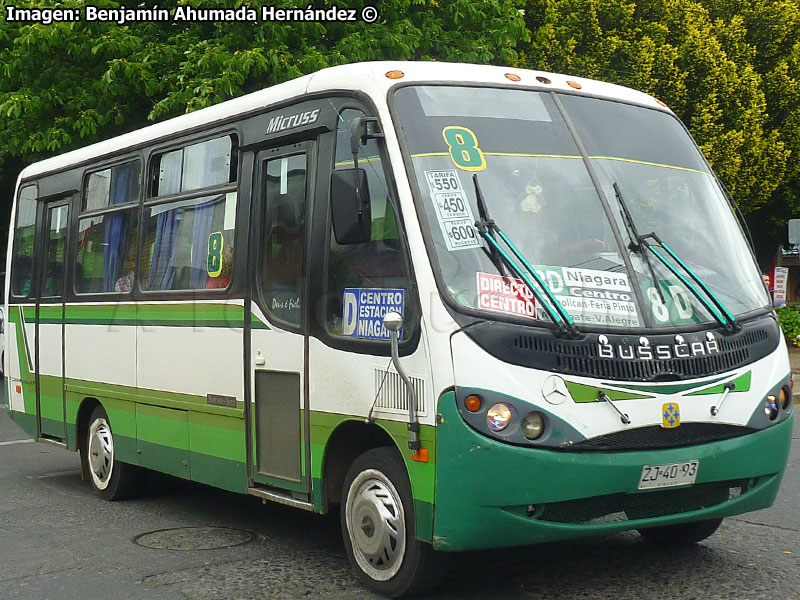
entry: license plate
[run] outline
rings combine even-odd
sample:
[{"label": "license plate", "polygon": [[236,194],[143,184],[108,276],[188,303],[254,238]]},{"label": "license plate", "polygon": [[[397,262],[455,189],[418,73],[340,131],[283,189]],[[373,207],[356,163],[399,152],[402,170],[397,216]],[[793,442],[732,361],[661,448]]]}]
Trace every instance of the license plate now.
[{"label": "license plate", "polygon": [[643,467],[638,487],[638,489],[646,489],[670,487],[691,484],[695,482],[700,461],[694,460],[685,462],[660,465],[648,465]]}]

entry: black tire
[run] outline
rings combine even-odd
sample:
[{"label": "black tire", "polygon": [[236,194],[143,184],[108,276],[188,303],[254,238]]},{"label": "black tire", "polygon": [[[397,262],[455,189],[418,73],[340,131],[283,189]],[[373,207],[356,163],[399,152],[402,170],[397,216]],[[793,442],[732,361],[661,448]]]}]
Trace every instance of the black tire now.
[{"label": "black tire", "polygon": [[722,518],[690,522],[682,524],[668,526],[656,527],[638,530],[641,535],[650,542],[666,545],[678,546],[683,545],[691,545],[699,542],[711,536],[719,527],[723,520]]},{"label": "black tire", "polygon": [[96,492],[103,498],[107,500],[121,500],[133,497],[140,493],[144,479],[144,472],[140,467],[122,462],[116,459],[114,438],[106,411],[100,406],[96,406],[91,415],[81,449],[81,460],[84,473],[88,473],[88,478]]},{"label": "black tire", "polygon": [[341,523],[345,547],[351,564],[366,587],[379,594],[394,598],[417,594],[433,589],[440,582],[446,567],[445,556],[433,550],[432,545],[415,539],[413,498],[406,468],[396,450],[388,447],[370,450],[359,456],[349,468],[344,481],[341,504]]}]

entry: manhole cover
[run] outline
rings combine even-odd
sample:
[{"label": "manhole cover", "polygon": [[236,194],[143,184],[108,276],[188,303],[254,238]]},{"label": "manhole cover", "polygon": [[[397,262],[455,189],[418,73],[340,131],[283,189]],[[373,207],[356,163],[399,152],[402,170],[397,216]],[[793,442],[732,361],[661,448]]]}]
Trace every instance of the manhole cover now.
[{"label": "manhole cover", "polygon": [[187,551],[196,550],[206,550],[226,548],[247,544],[254,538],[254,534],[249,531],[224,527],[180,527],[147,532],[137,536],[132,540],[138,545],[149,548]]}]

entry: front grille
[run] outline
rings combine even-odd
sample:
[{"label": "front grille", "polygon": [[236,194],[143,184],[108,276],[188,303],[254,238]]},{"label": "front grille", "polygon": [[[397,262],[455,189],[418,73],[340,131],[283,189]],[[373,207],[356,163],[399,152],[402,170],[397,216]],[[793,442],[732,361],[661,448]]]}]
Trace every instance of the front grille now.
[{"label": "front grille", "polygon": [[752,348],[768,340],[769,336],[765,329],[750,330],[727,338],[718,338],[720,352],[716,354],[663,360],[653,360],[606,358],[598,356],[598,343],[571,344],[564,341],[524,335],[519,336],[513,341],[516,348],[530,351],[534,353],[541,352],[554,354],[556,360],[555,369],[568,374],[585,375],[614,380],[639,381],[652,381],[661,378],[695,378],[732,370],[750,362]]},{"label": "front grille", "polygon": [[732,480],[728,481],[705,483],[686,488],[663,490],[632,494],[616,494],[545,504],[537,518],[546,521],[570,524],[598,524],[650,518],[683,513],[713,506],[737,497],[752,487],[754,483],[744,480]]},{"label": "front grille", "polygon": [[568,451],[631,450],[670,448],[700,444],[733,438],[756,432],[756,429],[740,426],[724,424],[702,423],[685,423],[675,428],[665,428],[658,425],[623,430],[585,440],[564,448]]},{"label": "front grille", "polygon": [[[768,355],[777,348],[781,333],[773,316],[766,315],[743,324],[742,329],[735,333],[723,333],[719,330],[711,330],[719,350],[710,354],[698,353],[691,356],[675,357],[675,334],[644,333],[650,347],[668,346],[670,358],[639,358],[640,334],[606,334],[607,342],[613,350],[614,358],[600,354],[600,334],[592,333],[575,340],[556,338],[551,331],[530,327],[520,334],[520,326],[501,323],[481,323],[466,329],[467,334],[489,353],[505,362],[564,374],[600,378],[610,381],[663,381],[691,379],[727,372],[745,366]],[[687,346],[706,344],[707,330],[682,334]]]}]

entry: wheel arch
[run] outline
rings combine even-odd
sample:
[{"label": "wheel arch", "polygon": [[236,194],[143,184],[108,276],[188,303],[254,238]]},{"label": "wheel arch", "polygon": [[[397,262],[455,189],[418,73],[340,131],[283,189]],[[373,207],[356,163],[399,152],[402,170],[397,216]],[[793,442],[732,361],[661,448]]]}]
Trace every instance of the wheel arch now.
[{"label": "wheel arch", "polygon": [[[82,453],[86,443],[86,437],[89,425],[89,419],[94,409],[98,406],[102,406],[101,402],[96,398],[92,397],[86,397],[81,402],[76,415],[76,450]],[[84,460],[81,460],[82,479],[87,481],[89,476],[88,467]]]},{"label": "wheel arch", "polygon": [[382,427],[375,423],[368,423],[358,420],[348,420],[339,424],[330,435],[326,443],[323,458],[321,475],[322,481],[322,513],[327,512],[330,506],[339,504],[345,476],[350,466],[358,456],[371,449],[383,447],[392,447],[402,459],[400,450],[391,435]]}]

